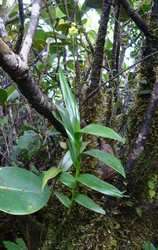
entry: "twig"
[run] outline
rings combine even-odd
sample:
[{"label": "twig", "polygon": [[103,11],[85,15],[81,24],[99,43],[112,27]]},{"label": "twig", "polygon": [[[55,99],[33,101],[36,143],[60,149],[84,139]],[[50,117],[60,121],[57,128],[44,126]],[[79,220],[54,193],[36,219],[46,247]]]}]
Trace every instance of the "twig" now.
[{"label": "twig", "polygon": [[22,46],[20,53],[21,58],[23,59],[26,64],[27,64],[28,58],[29,53],[32,45],[33,40],[36,30],[38,23],[40,12],[42,5],[42,0],[34,0],[32,6],[32,8],[30,22],[28,29],[26,33],[23,41]]},{"label": "twig", "polygon": [[88,99],[92,97],[98,92],[100,88],[104,86],[108,83],[114,80],[119,76],[123,74],[131,69],[142,62],[155,55],[158,54],[158,51],[156,51],[144,57],[140,60],[136,62],[130,66],[128,68],[121,71],[113,77],[112,77],[108,80],[104,82],[101,84],[90,93],[86,98],[86,100],[84,100],[83,104],[85,104],[85,101],[86,103]]},{"label": "twig", "polygon": [[25,19],[24,12],[23,4],[23,0],[18,0],[19,14],[20,25],[18,37],[15,48],[15,52],[18,53],[19,53],[23,38],[24,32],[24,23]]}]

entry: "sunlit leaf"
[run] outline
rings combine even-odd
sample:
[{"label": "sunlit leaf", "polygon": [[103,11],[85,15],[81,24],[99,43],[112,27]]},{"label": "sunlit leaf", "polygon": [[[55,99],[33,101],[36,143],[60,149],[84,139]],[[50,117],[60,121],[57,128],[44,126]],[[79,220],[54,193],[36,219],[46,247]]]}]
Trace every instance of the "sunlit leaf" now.
[{"label": "sunlit leaf", "polygon": [[39,210],[46,205],[51,193],[48,187],[45,187],[44,191],[43,189],[42,191],[42,180],[41,176],[38,176],[29,171],[28,170],[17,167],[2,167],[4,168],[0,168],[0,210],[10,214],[19,215],[31,214]]}]

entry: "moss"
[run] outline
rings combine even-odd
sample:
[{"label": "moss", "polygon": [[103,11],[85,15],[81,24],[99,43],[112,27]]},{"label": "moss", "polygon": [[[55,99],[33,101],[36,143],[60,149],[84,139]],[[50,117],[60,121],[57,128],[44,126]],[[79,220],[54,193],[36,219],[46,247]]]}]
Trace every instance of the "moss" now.
[{"label": "moss", "polygon": [[107,215],[103,216],[89,212],[89,211],[79,207],[75,207],[66,222],[61,226],[64,217],[63,208],[56,204],[57,207],[52,208],[49,212],[49,217],[47,214],[48,229],[47,240],[43,246],[42,250],[88,250],[86,249],[93,250],[125,250],[129,249],[134,250],[141,250],[143,245],[145,241],[154,241],[157,237],[158,230],[157,225],[157,218],[158,212],[153,210],[153,213],[143,212],[143,217],[138,216],[135,211],[135,207],[129,208],[122,203],[121,209],[115,208],[111,209],[111,211],[107,211]]}]

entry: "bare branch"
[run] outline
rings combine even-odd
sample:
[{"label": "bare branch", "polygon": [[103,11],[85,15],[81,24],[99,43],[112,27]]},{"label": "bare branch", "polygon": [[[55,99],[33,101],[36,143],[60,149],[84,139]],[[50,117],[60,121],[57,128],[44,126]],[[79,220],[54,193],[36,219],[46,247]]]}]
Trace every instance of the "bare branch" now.
[{"label": "bare branch", "polygon": [[27,63],[28,59],[28,56],[32,45],[33,39],[35,34],[39,19],[40,12],[42,5],[42,0],[34,0],[32,6],[32,8],[30,22],[27,32],[25,35],[22,45],[22,47],[20,53],[21,58]]}]

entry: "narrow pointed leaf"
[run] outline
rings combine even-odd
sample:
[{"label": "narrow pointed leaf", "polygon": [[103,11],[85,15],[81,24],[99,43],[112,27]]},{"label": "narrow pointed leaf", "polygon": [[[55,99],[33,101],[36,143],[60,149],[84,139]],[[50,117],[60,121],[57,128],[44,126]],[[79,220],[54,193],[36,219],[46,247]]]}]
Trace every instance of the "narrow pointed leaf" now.
[{"label": "narrow pointed leaf", "polygon": [[112,154],[105,152],[95,149],[92,149],[87,151],[84,153],[90,156],[92,156],[98,159],[113,169],[119,173],[124,177],[125,177],[125,172],[120,160],[117,158]]},{"label": "narrow pointed leaf", "polygon": [[55,194],[58,199],[65,207],[69,208],[71,205],[71,201],[65,194],[57,192],[55,192]]},{"label": "narrow pointed leaf", "polygon": [[59,181],[70,188],[74,188],[75,184],[76,184],[76,180],[75,179],[72,175],[67,172],[62,172],[59,177]]},{"label": "narrow pointed leaf", "polygon": [[[60,122],[61,123],[62,123],[67,133],[70,138],[73,136],[73,128],[70,118],[68,111],[68,109],[67,111],[64,107],[60,107],[60,106],[56,104],[57,109],[59,113],[58,115],[58,119]],[[57,118],[57,113],[56,116]]]},{"label": "narrow pointed leaf", "polygon": [[39,210],[46,205],[47,202],[51,194],[51,193],[48,187],[45,187],[43,191],[42,188],[42,180],[41,176],[36,175],[30,171],[17,167],[4,167],[0,168],[0,210],[10,214],[19,215],[24,215],[33,213]]},{"label": "narrow pointed leaf", "polygon": [[108,127],[103,126],[98,124],[91,124],[87,126],[80,130],[81,133],[84,133],[93,135],[98,136],[105,138],[107,138],[119,141],[123,143],[125,142],[125,139],[122,137],[112,129]]},{"label": "narrow pointed leaf", "polygon": [[105,214],[105,211],[97,204],[90,198],[88,196],[81,194],[78,193],[75,198],[76,203],[77,203],[89,209],[90,210],[94,211],[101,214]]},{"label": "narrow pointed leaf", "polygon": [[62,70],[60,70],[59,73],[59,79],[60,81],[62,94],[63,96],[67,111],[68,111],[71,122],[74,129],[74,132],[79,130],[80,128],[80,118],[77,104],[67,81]]},{"label": "narrow pointed leaf", "polygon": [[104,194],[107,195],[117,197],[123,197],[122,191],[121,193],[117,188],[110,184],[104,181],[93,175],[89,174],[81,174],[77,179],[80,183],[94,190]]},{"label": "narrow pointed leaf", "polygon": [[43,190],[49,180],[55,177],[60,173],[61,173],[62,169],[60,168],[53,167],[48,170],[43,172],[42,175],[43,176],[42,183],[42,188]]}]

